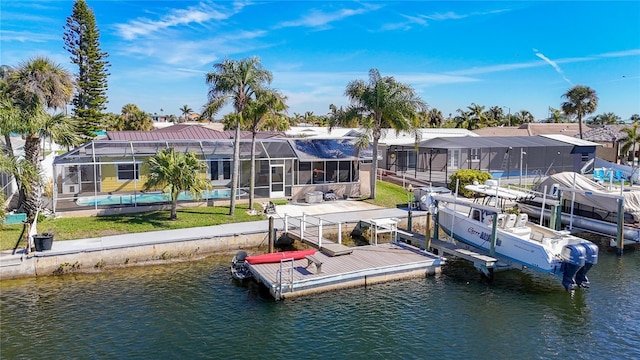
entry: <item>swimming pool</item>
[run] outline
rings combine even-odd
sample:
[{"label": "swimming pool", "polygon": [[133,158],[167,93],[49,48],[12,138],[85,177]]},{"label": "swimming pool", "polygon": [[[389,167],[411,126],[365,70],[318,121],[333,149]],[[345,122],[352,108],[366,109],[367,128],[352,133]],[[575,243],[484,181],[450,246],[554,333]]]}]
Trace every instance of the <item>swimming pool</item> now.
[{"label": "swimming pool", "polygon": [[[120,205],[146,204],[155,203],[168,202],[172,201],[169,193],[153,192],[151,193],[144,193],[120,195],[104,195],[80,197],[75,201],[78,206],[89,206]],[[216,189],[214,190],[206,190],[202,192],[202,200],[215,199],[230,199],[231,189]],[[195,200],[190,192],[183,191],[178,196],[178,201],[191,200]],[[236,190],[239,197],[247,194],[244,190]]]}]

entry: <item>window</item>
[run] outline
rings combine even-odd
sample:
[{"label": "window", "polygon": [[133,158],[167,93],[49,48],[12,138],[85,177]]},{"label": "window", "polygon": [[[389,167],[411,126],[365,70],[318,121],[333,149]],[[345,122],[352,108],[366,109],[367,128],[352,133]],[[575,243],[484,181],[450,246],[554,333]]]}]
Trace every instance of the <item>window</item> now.
[{"label": "window", "polygon": [[351,162],[347,161],[340,161],[339,164],[339,182],[349,182],[351,181],[350,176],[350,172]]},{"label": "window", "polygon": [[299,162],[298,165],[299,170],[298,177],[298,184],[311,184],[312,178],[312,166],[310,162]]},{"label": "window", "polygon": [[470,160],[474,162],[478,162],[480,159],[480,155],[479,157],[480,152],[478,148],[474,148],[470,149]]},{"label": "window", "polygon": [[325,182],[325,166],[324,168],[325,163],[323,162],[314,162],[313,165],[313,184],[324,184]]},{"label": "window", "polygon": [[117,179],[122,181],[127,180],[139,180],[139,164],[138,163],[134,164],[121,164],[117,165]]},{"label": "window", "polygon": [[212,181],[229,180],[231,179],[231,160],[218,159],[214,159],[210,161],[210,167],[211,179]]},{"label": "window", "polygon": [[338,161],[329,161],[327,162],[326,163],[326,181],[329,182],[333,183],[338,182]]}]

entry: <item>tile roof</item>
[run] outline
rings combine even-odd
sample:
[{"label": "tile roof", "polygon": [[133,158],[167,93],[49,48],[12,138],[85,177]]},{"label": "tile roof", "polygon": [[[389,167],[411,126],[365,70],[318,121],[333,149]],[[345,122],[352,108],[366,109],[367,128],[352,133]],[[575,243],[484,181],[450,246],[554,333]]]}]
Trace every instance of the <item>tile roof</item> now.
[{"label": "tile roof", "polygon": [[575,123],[526,123],[528,124],[523,124],[517,127],[491,127],[474,130],[472,131],[481,136],[530,136],[554,134],[560,134],[569,136],[573,136],[579,133],[579,124]]},{"label": "tile roof", "polygon": [[583,139],[595,142],[614,142],[621,139],[626,138],[626,134],[620,130],[624,128],[629,126],[627,125],[603,125],[598,127],[591,129],[583,133]]},{"label": "tile roof", "polygon": [[[223,139],[232,139],[235,135],[235,131],[218,131],[198,125],[178,124],[171,126],[162,128],[151,131],[107,131],[107,138],[110,140],[140,141],[170,140],[200,140]],[[257,132],[256,139],[265,139],[279,137],[285,137],[281,132]],[[252,135],[249,131],[241,131],[241,138],[246,139],[250,139]]]}]

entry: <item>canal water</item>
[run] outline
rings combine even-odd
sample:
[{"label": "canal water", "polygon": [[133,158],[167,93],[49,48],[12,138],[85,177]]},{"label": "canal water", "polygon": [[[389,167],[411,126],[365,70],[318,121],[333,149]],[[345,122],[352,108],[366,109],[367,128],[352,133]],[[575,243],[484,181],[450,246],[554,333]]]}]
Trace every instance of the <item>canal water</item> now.
[{"label": "canal water", "polygon": [[599,262],[590,273],[592,288],[572,294],[564,290],[557,278],[513,271],[498,274],[491,285],[484,281],[472,267],[454,261],[438,276],[337,291],[278,302],[272,300],[255,284],[240,286],[230,278],[228,268],[230,257],[211,258],[197,262],[111,271],[98,274],[60,276],[2,282],[0,299],[1,359],[115,358],[140,359],[210,358],[215,359],[342,359],[640,359],[640,251],[627,251],[621,258],[608,251],[601,251]]}]

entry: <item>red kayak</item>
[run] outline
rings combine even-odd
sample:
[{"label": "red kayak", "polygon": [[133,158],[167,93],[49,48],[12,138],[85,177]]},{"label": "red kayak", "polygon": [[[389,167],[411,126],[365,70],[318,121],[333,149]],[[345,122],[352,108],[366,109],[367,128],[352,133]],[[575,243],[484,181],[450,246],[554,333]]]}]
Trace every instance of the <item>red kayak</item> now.
[{"label": "red kayak", "polygon": [[261,264],[279,262],[285,259],[292,259],[297,260],[305,258],[308,255],[312,255],[316,253],[316,249],[305,249],[307,250],[289,251],[279,252],[275,253],[271,253],[246,257],[245,261],[253,265],[257,264]]}]

